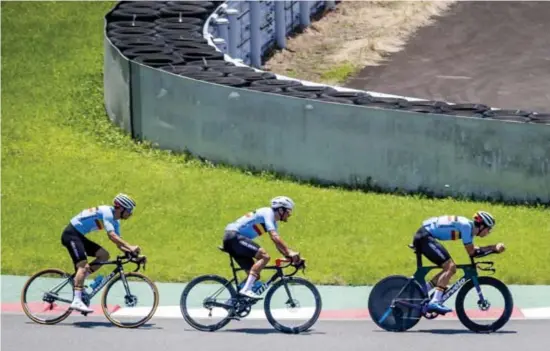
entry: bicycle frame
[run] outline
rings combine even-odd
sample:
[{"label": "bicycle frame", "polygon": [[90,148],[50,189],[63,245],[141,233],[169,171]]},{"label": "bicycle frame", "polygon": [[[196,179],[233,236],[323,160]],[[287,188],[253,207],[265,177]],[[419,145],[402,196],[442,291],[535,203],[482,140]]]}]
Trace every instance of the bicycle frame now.
[{"label": "bicycle frame", "polygon": [[[84,301],[87,305],[97,293],[119,273],[124,273],[123,265],[130,262],[132,260],[127,256],[117,256],[117,260],[96,263],[99,265],[117,265],[110,274],[103,279],[99,286],[98,286],[89,293],[84,291],[83,298]],[[65,280],[60,283],[55,287],[48,292],[44,293],[44,299],[49,299],[53,298],[55,302],[55,300],[62,301],[70,304],[73,300],[69,300],[58,297],[57,294],[67,283],[70,283],[73,288],[74,286],[74,281],[75,273],[73,273]],[[125,276],[121,274],[122,279],[125,289],[128,294],[129,288]],[[140,269],[141,263],[136,263],[137,267],[134,272]],[[128,260],[124,262],[122,260],[126,257]],[[53,293],[57,296],[52,296]]]},{"label": "bicycle frame", "polygon": [[[478,269],[485,271],[490,271],[495,272],[495,268],[492,268],[493,262],[488,261],[480,262],[475,262],[474,258],[470,257],[471,263],[469,264],[462,264],[455,266],[464,272],[463,276],[454,283],[446,290],[442,296],[441,303],[445,303],[450,298],[464,285],[471,279],[481,300],[485,300],[478,283]],[[416,255],[417,267],[416,271],[407,284],[402,288],[397,296],[399,296],[408,286],[413,280],[418,282],[427,296],[425,276],[432,270],[437,269],[441,269],[441,267],[435,266],[423,266],[421,253],[415,251]],[[421,303],[417,304],[404,301],[398,299],[398,303],[407,307],[423,310],[425,304]],[[487,268],[477,267],[481,264],[490,265]]]},{"label": "bicycle frame", "polygon": [[[287,274],[283,274],[283,269],[291,265],[291,260],[276,259],[275,265],[267,266],[261,270],[273,270],[277,271],[271,276],[271,278],[264,283],[266,287],[265,290],[269,289],[276,280],[295,275],[299,269],[305,270],[305,265],[300,267],[294,267],[295,269],[293,273]],[[238,271],[244,271],[244,269],[240,267],[236,267],[234,262],[234,258],[230,255],[224,250],[220,248],[220,250],[228,254],[230,259],[230,264],[233,274],[233,278],[229,280],[229,284],[235,281],[235,290],[238,291],[239,289],[239,281],[237,275]],[[209,305],[216,307],[219,307],[227,309],[232,309],[236,306],[229,304],[218,302],[209,302]],[[224,286],[214,293],[212,296],[217,296],[223,290]],[[253,305],[260,300],[252,299],[249,303]],[[288,264],[281,266],[282,262],[288,262]],[[285,287],[290,296],[290,294],[288,291],[288,287]],[[244,300],[251,300],[248,298],[244,298]],[[241,300],[239,297],[237,299]]]}]

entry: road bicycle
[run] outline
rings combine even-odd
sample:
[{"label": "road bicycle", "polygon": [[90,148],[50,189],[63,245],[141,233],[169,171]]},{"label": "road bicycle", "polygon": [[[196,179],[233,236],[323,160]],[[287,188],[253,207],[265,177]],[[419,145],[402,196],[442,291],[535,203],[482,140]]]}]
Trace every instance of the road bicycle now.
[{"label": "road bicycle", "polygon": [[[127,254],[116,257],[113,261],[100,262],[96,265],[112,265],[116,266],[110,274],[103,278],[102,282],[88,293],[83,289],[82,300],[88,307],[93,297],[102,289],[106,287],[101,297],[101,305],[103,313],[108,320],[115,325],[122,328],[135,328],[141,326],[151,319],[157,308],[159,300],[158,290],[154,282],[144,275],[137,272],[141,267],[145,268],[146,261],[145,256],[132,256]],[[69,307],[73,300],[74,282],[75,273],[71,274],[56,268],[49,268],[37,272],[30,277],[23,287],[21,295],[21,302],[24,313],[36,323],[49,325],[56,324],[66,319],[74,311]],[[118,319],[116,313],[122,307],[128,307],[130,312],[125,318],[136,317],[141,311],[146,315],[135,321],[122,321]],[[143,294],[148,286],[152,294],[146,302],[147,307],[136,307],[140,300],[135,293]],[[43,291],[36,297],[42,301],[36,302],[31,302],[32,291],[35,287]],[[130,262],[136,264],[136,269],[131,272],[125,272],[122,266]],[[108,303],[113,299],[119,297],[123,302],[119,304]],[[130,288],[130,284],[134,279],[138,280],[139,284]],[[117,283],[121,283],[120,289],[113,288]],[[88,312],[78,312],[87,317]],[[36,313],[31,312],[33,308],[39,309]],[[61,313],[56,317],[55,312]]]},{"label": "road bicycle", "polygon": [[[458,291],[455,302],[455,309],[457,317],[464,326],[473,332],[494,332],[503,327],[509,320],[513,311],[514,304],[511,292],[503,282],[493,277],[478,275],[478,270],[496,272],[493,261],[481,261],[475,262],[471,256],[471,263],[457,265],[457,269],[463,270],[464,275],[448,288],[442,296],[442,303],[444,303]],[[436,312],[427,312],[427,306],[431,297],[426,289],[425,277],[429,271],[441,268],[436,266],[423,266],[421,253],[417,251],[413,245],[407,245],[415,252],[417,268],[413,276],[394,275],[386,277],[375,284],[369,296],[368,307],[371,318],[383,330],[396,332],[405,331],[415,326],[421,318],[434,319],[440,315]],[[470,318],[467,313],[465,300],[468,292],[474,288],[477,295],[477,307],[484,312],[488,312],[491,306],[485,287],[494,287],[504,300],[504,307],[500,313],[496,309],[495,314],[500,314],[495,322],[483,323],[484,319]],[[497,297],[497,293],[491,297]]]},{"label": "road bicycle", "polygon": [[[305,259],[301,264],[293,265],[289,259],[283,259],[277,258],[274,265],[264,267],[262,271],[274,270],[275,272],[262,288],[255,292],[260,293],[267,291],[264,302],[263,310],[268,321],[279,332],[296,334],[306,331],[312,327],[319,317],[322,306],[321,296],[315,285],[303,278],[293,276],[300,270],[305,271]],[[186,322],[194,328],[201,331],[215,331],[225,326],[232,320],[239,320],[249,315],[253,306],[261,299],[253,299],[239,294],[239,282],[237,276],[237,272],[245,270],[235,266],[233,257],[229,255],[233,278],[229,280],[218,275],[203,275],[195,278],[187,284],[181,295],[180,304],[181,312]],[[272,302],[282,302],[291,313],[312,312],[311,316],[303,323],[296,326],[289,326],[290,321],[297,318],[289,318],[280,314],[281,310],[274,309],[270,306]],[[307,295],[313,298],[312,307],[307,307],[302,310],[298,311],[301,307],[300,301],[306,294],[293,292],[291,288],[296,286],[306,288]],[[207,288],[202,288],[197,285],[204,282],[209,283],[209,289],[213,284],[222,285],[214,293],[204,298]],[[209,324],[202,324],[199,319],[209,319],[217,316],[222,317],[220,321]],[[292,265],[295,271],[286,275],[282,270]],[[199,297],[194,299],[189,295],[194,291],[199,291]],[[223,252],[228,253],[222,246],[217,248]],[[201,307],[205,308],[204,312],[196,311]],[[225,291],[224,297],[219,296]],[[275,296],[279,292],[282,296]]]}]

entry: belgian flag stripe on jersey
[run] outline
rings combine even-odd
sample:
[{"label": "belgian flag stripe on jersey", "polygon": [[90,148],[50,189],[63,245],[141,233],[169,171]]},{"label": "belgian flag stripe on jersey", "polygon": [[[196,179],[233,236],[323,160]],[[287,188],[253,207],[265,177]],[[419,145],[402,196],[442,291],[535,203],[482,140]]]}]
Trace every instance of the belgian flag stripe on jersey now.
[{"label": "belgian flag stripe on jersey", "polygon": [[451,233],[451,239],[453,240],[457,240],[461,238],[460,232],[456,230],[452,230]]},{"label": "belgian flag stripe on jersey", "polygon": [[264,234],[266,231],[264,224],[255,224],[253,227],[254,231],[260,236]]},{"label": "belgian flag stripe on jersey", "polygon": [[100,231],[101,230],[103,229],[103,224],[100,220],[96,219],[95,221],[96,225]]}]

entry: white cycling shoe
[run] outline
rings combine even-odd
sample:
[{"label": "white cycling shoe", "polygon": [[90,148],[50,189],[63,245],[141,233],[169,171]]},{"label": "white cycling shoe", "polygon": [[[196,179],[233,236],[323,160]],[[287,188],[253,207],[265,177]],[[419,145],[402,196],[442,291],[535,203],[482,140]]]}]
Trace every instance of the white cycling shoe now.
[{"label": "white cycling shoe", "polygon": [[261,298],[260,295],[257,294],[251,290],[247,290],[241,289],[238,293],[244,296],[248,297],[252,299],[259,299]]},{"label": "white cycling shoe", "polygon": [[91,313],[94,311],[84,304],[84,302],[78,299],[75,299],[70,306],[70,308],[78,311],[83,312]]}]

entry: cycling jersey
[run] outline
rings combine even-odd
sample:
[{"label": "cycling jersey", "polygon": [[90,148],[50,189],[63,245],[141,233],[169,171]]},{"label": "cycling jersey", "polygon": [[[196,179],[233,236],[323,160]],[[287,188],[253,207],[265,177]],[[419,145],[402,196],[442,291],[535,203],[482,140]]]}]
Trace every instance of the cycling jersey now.
[{"label": "cycling jersey", "polygon": [[225,229],[227,231],[235,231],[244,236],[253,239],[264,234],[272,230],[277,230],[277,226],[274,213],[272,209],[268,207],[264,207],[248,213],[235,221],[227,225]]},{"label": "cycling jersey", "polygon": [[114,219],[114,207],[104,205],[83,210],[71,219],[70,222],[80,234],[85,235],[93,231],[105,229],[104,230],[108,233],[112,231],[116,233],[116,235],[120,236],[120,221]]},{"label": "cycling jersey", "polygon": [[471,244],[473,240],[472,234],[473,228],[473,222],[468,219],[468,218],[460,216],[455,216],[443,215],[445,216],[432,217],[423,221],[422,226],[434,237],[440,240],[457,240],[462,239],[464,245]]}]

